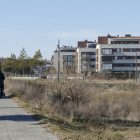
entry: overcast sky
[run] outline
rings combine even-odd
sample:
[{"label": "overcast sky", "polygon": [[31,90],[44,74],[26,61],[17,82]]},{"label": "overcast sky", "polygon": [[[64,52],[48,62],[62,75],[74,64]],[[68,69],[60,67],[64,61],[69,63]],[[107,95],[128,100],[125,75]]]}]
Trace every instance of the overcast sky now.
[{"label": "overcast sky", "polygon": [[15,53],[17,57],[18,57],[22,48],[24,47],[28,55],[28,56],[32,57],[36,51],[40,49],[43,56],[43,58],[50,60],[53,52],[56,48],[58,43],[58,39],[60,39],[60,46],[65,45],[72,45],[73,47],[77,47],[77,41],[82,41],[86,39],[92,41],[97,40],[97,36],[104,36],[108,34],[124,36],[126,34],[130,34],[133,36],[140,36],[140,0],[0,0],[0,57],[10,57],[11,53]]}]

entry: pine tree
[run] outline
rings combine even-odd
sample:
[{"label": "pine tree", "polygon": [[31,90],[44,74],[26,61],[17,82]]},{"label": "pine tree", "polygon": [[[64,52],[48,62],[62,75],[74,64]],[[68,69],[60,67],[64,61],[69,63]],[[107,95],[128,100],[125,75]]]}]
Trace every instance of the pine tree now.
[{"label": "pine tree", "polygon": [[37,51],[36,51],[32,59],[31,58],[31,63],[32,67],[38,68],[36,67],[43,66],[45,63],[47,61],[42,59],[42,55],[40,51],[40,49]]},{"label": "pine tree", "polygon": [[23,76],[24,74],[24,70],[27,65],[27,61],[28,57],[26,53],[25,48],[23,47],[20,53],[19,60],[20,58],[20,67],[21,67],[23,71]]}]

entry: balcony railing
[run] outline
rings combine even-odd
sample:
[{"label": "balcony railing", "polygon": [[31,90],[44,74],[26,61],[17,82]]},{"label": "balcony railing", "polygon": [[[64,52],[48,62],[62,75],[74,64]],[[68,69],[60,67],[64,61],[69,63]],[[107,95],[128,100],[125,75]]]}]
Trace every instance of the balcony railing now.
[{"label": "balcony railing", "polygon": [[91,65],[94,65],[95,63],[95,61],[91,61]]},{"label": "balcony railing", "polygon": [[91,68],[91,71],[95,71],[95,68]]},{"label": "balcony railing", "polygon": [[71,59],[63,59],[63,61],[75,61],[75,58]]},{"label": "balcony railing", "polygon": [[86,57],[90,58],[90,55],[83,55],[80,57]]},{"label": "balcony railing", "polygon": [[91,58],[95,58],[95,55],[91,55]]}]

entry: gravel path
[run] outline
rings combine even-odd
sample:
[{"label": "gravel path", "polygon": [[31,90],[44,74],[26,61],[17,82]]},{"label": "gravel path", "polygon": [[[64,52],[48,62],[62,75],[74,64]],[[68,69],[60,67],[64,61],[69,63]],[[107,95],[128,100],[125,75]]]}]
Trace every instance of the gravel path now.
[{"label": "gravel path", "polygon": [[37,123],[29,114],[24,111],[14,103],[11,99],[7,98],[0,99],[0,140],[58,140],[55,136],[49,133],[45,132],[46,131],[42,128],[41,128],[40,124]]}]

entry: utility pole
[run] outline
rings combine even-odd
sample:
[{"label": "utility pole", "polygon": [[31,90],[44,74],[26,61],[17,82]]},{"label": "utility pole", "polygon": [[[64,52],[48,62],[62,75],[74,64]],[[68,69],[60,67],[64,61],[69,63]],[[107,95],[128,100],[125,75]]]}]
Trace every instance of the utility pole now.
[{"label": "utility pole", "polygon": [[136,84],[137,82],[137,52],[136,54],[136,69],[135,74]]},{"label": "utility pole", "polygon": [[59,84],[59,79],[60,67],[60,40],[58,40],[58,46],[57,44],[58,48],[58,82]]}]

